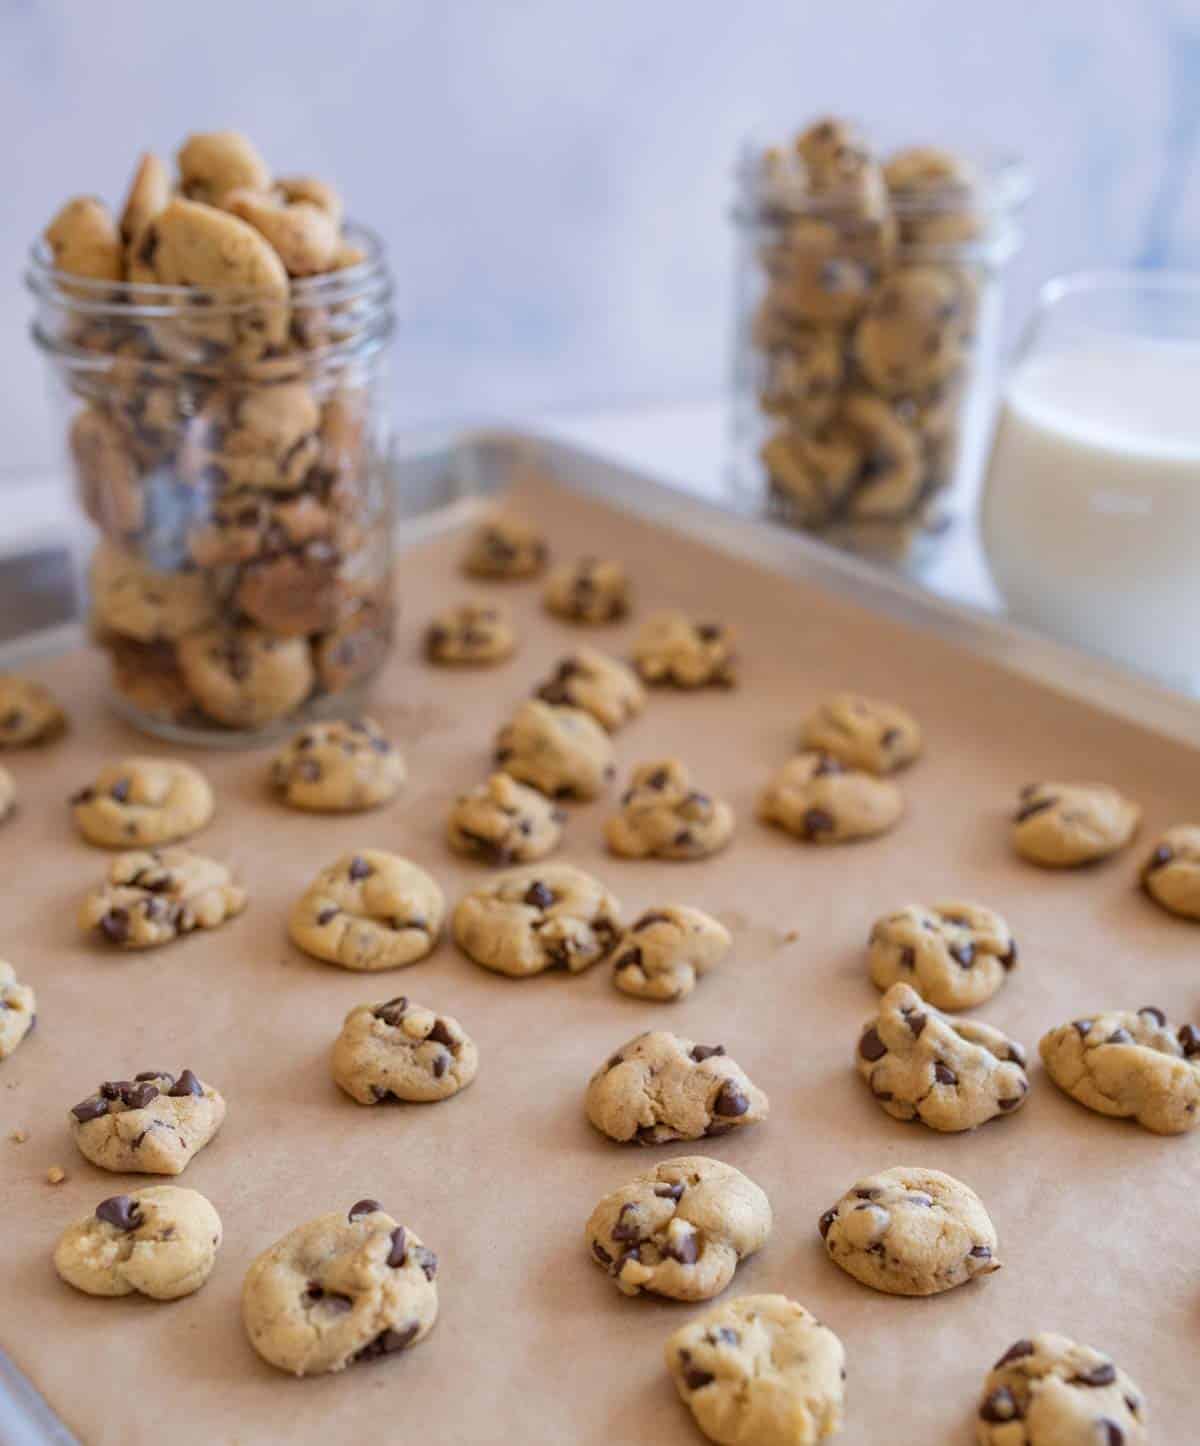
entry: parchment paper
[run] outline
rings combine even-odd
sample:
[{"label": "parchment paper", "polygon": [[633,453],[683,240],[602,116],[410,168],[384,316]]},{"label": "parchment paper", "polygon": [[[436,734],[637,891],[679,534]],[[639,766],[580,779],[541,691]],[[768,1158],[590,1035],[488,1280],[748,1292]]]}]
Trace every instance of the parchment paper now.
[{"label": "parchment paper", "polygon": [[[76,936],[75,906],[109,860],[74,835],[64,801],[109,756],[182,751],[141,739],[105,711],[98,659],[66,657],[40,670],[70,706],[74,731],[58,745],[5,756],[20,788],[20,814],[0,829],[0,951],[39,992],[39,1029],[0,1069],[0,1136],[24,1127],[28,1143],[0,1142],[0,1341],[88,1446],[213,1443],[688,1443],[701,1439],[661,1366],[663,1339],[698,1308],[622,1295],[588,1257],[581,1231],[595,1200],[659,1159],[699,1149],[738,1165],[769,1192],[777,1222],[768,1247],[739,1270],[730,1292],[782,1291],[806,1304],[842,1336],[849,1356],[846,1444],[970,1442],[974,1403],[988,1366],[1016,1337],[1053,1328],[1109,1350],[1148,1393],[1156,1442],[1194,1441],[1200,1273],[1196,1228],[1200,1136],[1162,1139],[1086,1111],[1056,1091],[1035,1060],[1045,1029],[1091,1010],[1158,1004],[1176,1023],[1198,1015],[1200,928],[1164,916],[1135,890],[1136,867],[1155,830],[1200,816],[1198,755],[972,659],[970,655],[566,492],[535,489],[522,503],[545,523],[557,555],[608,553],[628,562],[639,594],[628,625],[581,631],[544,615],[538,585],[473,585],[456,571],[462,539],[443,536],[402,559],[403,634],[371,710],[406,749],[411,779],[398,802],[370,816],[312,817],[276,806],[263,789],[269,751],[193,753],[217,788],[218,816],[195,844],[236,864],[253,896],[247,913],[221,930],[140,955],[106,952]],[[451,902],[486,872],[447,851],[443,826],[452,795],[485,775],[493,732],[567,647],[583,641],[624,653],[640,617],[665,603],[738,624],[743,635],[743,685],[732,693],[660,694],[616,742],[622,778],[636,762],[675,752],[740,815],[734,846],[701,863],[630,863],[604,853],[601,828],[614,799],[572,809],[563,856],[603,876],[627,911],[676,900],[714,911],[735,931],[733,957],[679,1006],[648,1005],[615,992],[606,969],[518,982],[486,973],[445,942],[425,962],[380,976],[356,975],[303,957],[285,938],[285,910],[315,870],[349,847],[394,848],[433,871]],[[852,1070],[856,1034],[879,997],[865,974],[864,943],[873,918],[896,905],[948,895],[979,899],[1008,915],[1021,947],[1021,967],[981,1015],[1024,1041],[1034,1062],[1028,1107],[969,1135],[945,1136],[886,1117]],[[65,1112],[102,1079],[186,1066],[219,1085],[230,1105],[226,1125],[177,1182],[209,1195],[224,1219],[225,1242],[209,1284],[177,1304],[87,1298],[57,1280],[50,1256],[60,1230],[107,1195],[155,1181],[100,1172],[74,1151]],[[374,1195],[439,1253],[441,1319],[429,1341],[410,1353],[328,1377],[294,1381],[261,1362],[240,1327],[239,1288],[250,1259],[298,1222]],[[756,823],[752,805],[764,779],[795,747],[798,719],[824,691],[847,686],[908,704],[926,727],[927,756],[902,778],[910,813],[893,835],[861,845],[813,850]],[[826,1260],[816,1219],[859,1175],[903,1162],[944,1168],[977,1188],[999,1228],[1003,1271],[929,1301],[892,1298],[862,1287]],[[618,1045],[650,1026],[725,1046],[772,1098],[766,1124],[697,1146],[620,1147],[593,1133],[581,1110],[587,1076]],[[479,1043],[479,1079],[449,1103],[364,1109],[334,1087],[326,1058],[346,1010],[400,992],[459,1017]],[[1144,833],[1133,849],[1100,869],[1053,875],[1009,854],[1007,820],[1019,785],[1037,777],[1109,779],[1145,805]],[[495,670],[447,672],[420,661],[419,634],[436,605],[488,591],[514,608],[524,637],[517,658]],[[70,1174],[57,1189],[43,1178],[54,1163]]]}]

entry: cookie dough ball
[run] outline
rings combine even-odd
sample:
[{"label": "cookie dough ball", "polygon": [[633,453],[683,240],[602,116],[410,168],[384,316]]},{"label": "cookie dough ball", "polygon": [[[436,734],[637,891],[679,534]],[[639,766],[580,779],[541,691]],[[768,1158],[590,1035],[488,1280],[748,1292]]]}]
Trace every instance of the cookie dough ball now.
[{"label": "cookie dough ball", "polygon": [[281,637],[257,628],[216,626],[185,637],[178,646],[178,660],[183,679],[197,706],[209,718],[230,728],[257,729],[293,713],[309,695],[315,682],[312,656],[307,637]]},{"label": "cookie dough ball", "polygon": [[922,743],[921,730],[914,718],[899,706],[851,693],[839,693],[823,701],[805,720],[802,726],[803,747],[830,755],[852,768],[858,768],[877,775],[889,774],[909,764],[920,755]]},{"label": "cookie dough ball", "polygon": [[349,1011],[332,1051],[332,1071],[335,1082],[358,1103],[371,1106],[385,1101],[432,1102],[450,1098],[473,1082],[479,1063],[475,1044],[455,1018],[428,1009],[401,995],[382,1003],[361,1005]]},{"label": "cookie dough ball", "polygon": [[508,659],[516,648],[516,636],[508,610],[498,605],[475,602],[469,602],[451,607],[439,613],[426,629],[424,645],[425,657],[432,663],[448,665],[489,665]]},{"label": "cookie dough ball", "polygon": [[583,647],[560,659],[551,675],[535,690],[535,696],[550,704],[571,706],[587,712],[611,734],[642,712],[646,699],[645,691],[633,671],[623,663],[594,649]]},{"label": "cookie dough ball", "polygon": [[546,610],[565,620],[585,624],[604,624],[618,621],[628,614],[630,603],[630,586],[625,567],[616,561],[585,557],[576,563],[562,565],[551,572],[546,584],[544,599]]},{"label": "cookie dough ball", "polygon": [[709,1300],[726,1288],[740,1262],[766,1244],[773,1224],[771,1208],[765,1192],[736,1168],[701,1155],[667,1160],[601,1199],[589,1218],[584,1232],[592,1260],[607,1271],[623,1294],[633,1296],[643,1291],[685,1301]]},{"label": "cookie dough ball", "polygon": [[589,800],[597,796],[615,773],[613,746],[607,734],[591,715],[576,708],[552,705],[535,699],[522,703],[510,722],[497,735],[494,758],[499,768],[521,782],[529,784],[550,797]]},{"label": "cookie dough ball", "polygon": [[1111,1011],[1075,1020],[1051,1030],[1040,1040],[1039,1051],[1048,1075],[1060,1089],[1088,1108],[1111,1117],[1132,1118],[1149,1131],[1165,1135],[1189,1132],[1200,1126],[1200,1031],[1190,1023],[1177,1028],[1169,1024],[1163,1011],[1150,1005],[1135,1012]]},{"label": "cookie dough ball", "polygon": [[292,1230],[253,1261],[244,1279],[241,1316],[251,1345],[270,1364],[297,1377],[339,1371],[351,1365],[409,1349],[420,1343],[433,1327],[438,1314],[437,1257],[409,1227],[400,1224],[374,1199],[356,1201],[348,1213],[331,1212]]},{"label": "cookie dough ball", "polygon": [[550,854],[559,845],[567,815],[564,810],[536,790],[520,783],[505,773],[493,773],[487,781],[457,798],[448,820],[447,835],[451,847],[457,852],[491,865],[508,867],[514,864],[532,862]]},{"label": "cookie dough ball", "polygon": [[536,576],[544,570],[549,557],[549,549],[540,531],[518,516],[506,515],[487,521],[474,534],[462,564],[467,575],[498,580],[521,579]]},{"label": "cookie dough ball", "polygon": [[752,1083],[740,1066],[726,1053],[724,1045],[703,1045],[666,1031],[648,1031],[633,1038],[612,1055],[589,1080],[585,1103],[588,1118],[599,1132],[620,1143],[656,1144],[714,1136],[761,1122],[768,1114],[770,1104],[765,1093]]},{"label": "cookie dough ball", "polygon": [[708,857],[724,848],[732,837],[735,821],[730,805],[692,787],[689,770],[679,760],[669,759],[640,765],[633,773],[631,785],[622,796],[620,812],[609,820],[606,831],[607,844],[612,853],[631,858],[652,857],[680,860]]},{"label": "cookie dough ball", "polygon": [[868,383],[887,396],[920,394],[938,385],[963,366],[965,357],[962,337],[968,320],[964,313],[960,287],[953,273],[941,268],[926,265],[902,268],[882,283],[859,321],[855,337],[855,357]]},{"label": "cookie dough ball", "polygon": [[246,907],[247,895],[226,865],[182,847],[168,847],[160,850],[122,852],[113,858],[106,881],[87,895],[81,908],[79,922],[84,934],[95,932],[108,943],[130,950],[156,947],[198,929],[213,929],[240,913]]},{"label": "cookie dough ball", "polygon": [[132,757],[105,766],[90,784],[71,797],[72,814],[79,831],[87,841],[100,847],[127,848],[130,844],[153,846],[181,840],[205,827],[213,815],[214,803],[211,787],[201,772],[183,761],[146,757]]},{"label": "cookie dough ball", "polygon": [[120,231],[104,203],[95,197],[76,197],[67,202],[51,221],[44,233],[56,270],[93,281],[120,282],[123,271],[123,255]]},{"label": "cookie dough ball", "polygon": [[829,1258],[862,1283],[885,1293],[909,1296],[926,1296],[949,1290],[1000,1268],[997,1233],[979,1197],[966,1185],[947,1174],[932,1169],[898,1166],[858,1181],[820,1220],[819,1227]]},{"label": "cookie dough ball", "polygon": [[1130,843],[1141,821],[1141,808],[1112,787],[1097,783],[1051,783],[1031,783],[1021,790],[1012,833],[1014,848],[1024,858],[1041,866],[1056,868],[1080,866],[1112,856]]},{"label": "cookie dough ball", "polygon": [[908,984],[897,983],[882,997],[879,1013],[861,1031],[856,1052],[857,1070],[887,1114],[904,1121],[918,1120],[935,1130],[947,1132],[970,1130],[996,1117],[1017,1111],[1025,1102],[1029,1087],[1024,1049],[998,1029],[980,1022],[951,1020],[926,1003]]},{"label": "cookie dough ball", "polygon": [[935,1007],[952,1011],[970,1008],[987,1001],[1002,987],[1018,959],[1017,945],[1005,920],[991,909],[967,902],[950,902],[927,907],[914,904],[880,918],[872,927],[868,948],[870,975],[877,987],[885,991],[898,982],[910,984]]},{"label": "cookie dough ball", "polygon": [[669,905],[656,907],[639,916],[614,949],[613,981],[616,988],[634,997],[663,1002],[673,1002],[690,996],[698,979],[712,970],[728,954],[732,941],[729,932],[718,920],[696,908]]},{"label": "cookie dough ball", "polygon": [[736,679],[735,635],[731,628],[716,622],[693,622],[685,613],[665,612],[651,616],[643,627],[634,644],[634,663],[643,680],[652,685],[668,685],[684,689],[712,686],[726,688],[734,686]]},{"label": "cookie dough ball", "polygon": [[998,1360],[986,1379],[978,1408],[976,1429],[978,1446],[1056,1446],[1070,1442],[1095,1442],[1102,1446],[1145,1446],[1149,1441],[1146,1400],[1138,1386],[1105,1353],[1056,1334],[1046,1333],[1016,1341]]},{"label": "cookie dough ball", "polygon": [[159,1186],[103,1199],[92,1214],[66,1228],[54,1252],[55,1270],[66,1283],[89,1295],[113,1297],[139,1293],[158,1300],[174,1300],[199,1290],[212,1272],[223,1235],[219,1214],[203,1195],[186,1188]]},{"label": "cookie dough ball", "polygon": [[1140,878],[1145,892],[1168,912],[1187,919],[1200,920],[1200,826],[1183,825],[1168,829],[1153,849],[1142,868]]},{"label": "cookie dough ball", "polygon": [[0,675],[0,749],[22,747],[50,741],[60,736],[66,730],[66,717],[52,691],[34,680],[13,674]]},{"label": "cookie dough ball", "polygon": [[222,206],[229,193],[243,188],[258,192],[269,192],[271,177],[268,167],[248,138],[234,130],[191,135],[177,154],[181,191],[186,198],[213,206]]},{"label": "cookie dough ball", "polygon": [[121,1173],[180,1174],[194,1155],[213,1139],[225,1117],[226,1103],[220,1092],[185,1068],[178,1076],[156,1069],[136,1074],[132,1080],[104,1081],[93,1094],[71,1108],[68,1118],[74,1141],[83,1156],[101,1168]]},{"label": "cookie dough ball", "polygon": [[782,766],[760,798],[759,813],[764,822],[778,826],[803,841],[818,844],[841,843],[879,835],[893,828],[903,814],[903,796],[893,783],[846,767],[825,753],[803,752]]},{"label": "cookie dough ball", "polygon": [[406,779],[405,760],[372,718],[365,717],[352,720],[314,723],[301,730],[276,756],[270,770],[270,786],[283,803],[305,811],[326,812],[355,812],[373,808],[393,799]]},{"label": "cookie dough ball", "polygon": [[0,1060],[9,1057],[32,1030],[36,1022],[36,1001],[34,989],[21,983],[12,965],[0,958]]},{"label": "cookie dough ball", "polygon": [[0,824],[10,818],[15,812],[17,798],[15,780],[7,768],[0,766]]},{"label": "cookie dough ball", "polygon": [[289,936],[299,949],[314,957],[354,971],[370,971],[407,966],[425,957],[437,944],[445,912],[442,892],[430,875],[409,860],[383,850],[365,849],[342,856],[320,872],[292,909],[288,924]]},{"label": "cookie dough ball", "polygon": [[845,1351],[839,1338],[804,1307],[782,1295],[748,1295],[719,1304],[675,1331],[665,1345],[666,1364],[682,1401],[689,1407],[702,1433],[721,1446],[744,1442],[756,1446],[812,1446],[837,1434],[842,1426],[845,1385]]},{"label": "cookie dough ball", "polygon": [[609,954],[620,933],[620,904],[600,882],[576,867],[564,864],[543,864],[509,871],[475,888],[460,901],[453,916],[453,936],[460,947],[476,964],[513,977],[525,977],[552,969],[579,973]]}]

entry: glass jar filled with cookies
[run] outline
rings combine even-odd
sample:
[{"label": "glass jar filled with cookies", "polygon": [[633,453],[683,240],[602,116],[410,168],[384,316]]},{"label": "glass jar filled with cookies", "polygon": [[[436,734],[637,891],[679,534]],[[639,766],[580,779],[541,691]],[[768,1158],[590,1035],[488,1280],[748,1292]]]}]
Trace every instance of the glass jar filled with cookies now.
[{"label": "glass jar filled with cookies", "polygon": [[749,147],[738,168],[735,217],[739,235],[732,438],[733,480],[740,494],[778,519],[859,553],[908,566],[920,566],[952,523],[955,484],[970,464],[970,446],[981,425],[982,378],[997,351],[998,278],[1020,241],[1016,217],[1029,189],[1025,170],[1015,162],[975,163],[948,151],[918,145],[880,159],[850,122],[827,117],[807,127],[787,147]]},{"label": "glass jar filled with cookies", "polygon": [[193,741],[235,739],[290,727],[301,716],[358,711],[363,690],[388,653],[393,629],[390,491],[386,475],[388,427],[383,368],[393,322],[391,280],[378,239],[345,219],[335,187],[308,176],[275,177],[247,138],[225,132],[192,136],[178,152],[176,176],[154,153],[143,157],[117,216],[95,197],[76,197],[59,210],[34,251],[27,278],[36,302],[34,338],[47,357],[77,496],[89,525],[82,574],[91,636],[109,655],[116,704],[128,718],[152,732]]}]

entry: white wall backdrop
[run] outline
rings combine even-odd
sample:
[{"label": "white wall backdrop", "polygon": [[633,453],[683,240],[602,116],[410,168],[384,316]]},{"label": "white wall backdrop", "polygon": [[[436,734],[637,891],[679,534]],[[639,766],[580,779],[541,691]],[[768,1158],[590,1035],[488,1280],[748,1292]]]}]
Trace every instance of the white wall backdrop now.
[{"label": "white wall backdrop", "polygon": [[820,0],[320,0],[210,0],[194,7],[172,0],[0,0],[0,370],[0,467],[47,461],[54,455],[19,277],[27,244],[68,193],[96,191],[117,202],[140,147],[173,148],[189,130],[233,126],[249,131],[275,166],[338,178],[354,212],[385,233],[398,279],[402,323],[395,372],[396,413],[403,422],[717,392],[724,380],[730,265],[730,166],[743,133],[763,123],[783,129],[823,109],[847,110],[892,139],[1011,145],[1029,156],[1040,178],[1026,249],[1012,273],[1009,322],[1027,309],[1037,282],[1058,269],[1108,264],[1200,265],[1200,0]]}]

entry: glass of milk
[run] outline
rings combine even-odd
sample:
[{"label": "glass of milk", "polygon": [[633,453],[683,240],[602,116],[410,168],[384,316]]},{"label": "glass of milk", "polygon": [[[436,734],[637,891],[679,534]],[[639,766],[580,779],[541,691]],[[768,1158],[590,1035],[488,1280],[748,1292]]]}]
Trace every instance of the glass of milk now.
[{"label": "glass of milk", "polygon": [[1188,690],[1200,690],[1200,276],[1144,272],[1095,272],[1061,278],[1045,285],[1005,389],[983,495],[983,535],[993,577],[1014,618]]}]

